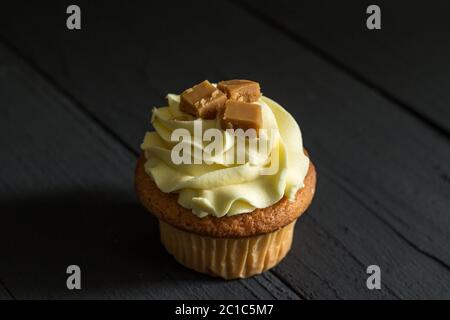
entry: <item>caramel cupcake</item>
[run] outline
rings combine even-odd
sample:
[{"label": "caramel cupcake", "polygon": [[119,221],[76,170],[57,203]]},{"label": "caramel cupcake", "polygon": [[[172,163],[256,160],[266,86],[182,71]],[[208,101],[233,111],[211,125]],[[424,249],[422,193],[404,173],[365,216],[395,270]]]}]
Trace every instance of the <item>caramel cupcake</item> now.
[{"label": "caramel cupcake", "polygon": [[135,187],[142,204],[159,219],[161,240],[166,249],[182,264],[197,271],[228,279],[248,277],[266,271],[279,263],[287,254],[291,246],[295,224],[299,216],[309,207],[315,191],[316,175],[314,167],[303,148],[300,130],[294,119],[277,103],[261,95],[257,82],[245,80],[220,81],[217,86],[205,81],[183,92],[181,96],[168,94],[168,107],[154,108],[151,120],[155,131],[147,133],[141,146],[143,152],[137,162],[135,178]]}]

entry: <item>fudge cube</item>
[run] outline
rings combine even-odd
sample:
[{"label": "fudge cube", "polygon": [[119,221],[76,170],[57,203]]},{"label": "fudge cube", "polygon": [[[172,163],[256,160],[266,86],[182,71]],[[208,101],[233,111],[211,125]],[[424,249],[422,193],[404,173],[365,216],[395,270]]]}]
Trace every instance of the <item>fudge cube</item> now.
[{"label": "fudge cube", "polygon": [[259,83],[253,81],[247,80],[229,80],[227,81],[222,81],[218,83],[218,89],[225,93],[228,99],[245,102],[251,103],[257,101],[261,95]]},{"label": "fudge cube", "polygon": [[221,120],[223,129],[237,129],[239,128],[244,130],[251,129],[255,129],[257,134],[259,129],[262,128],[262,115],[261,106],[257,104],[248,103],[239,101],[229,100],[225,104],[223,115]]},{"label": "fudge cube", "polygon": [[186,90],[181,94],[180,101],[180,110],[190,114],[198,118],[209,119],[213,119],[216,117],[218,108],[222,108],[227,99],[226,95],[215,87],[207,80],[206,80]]}]

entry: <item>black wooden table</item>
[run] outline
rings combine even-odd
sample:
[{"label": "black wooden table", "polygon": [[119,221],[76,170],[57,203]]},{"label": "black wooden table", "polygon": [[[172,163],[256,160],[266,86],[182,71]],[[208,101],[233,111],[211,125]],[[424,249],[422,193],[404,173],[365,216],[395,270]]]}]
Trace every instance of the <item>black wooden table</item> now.
[{"label": "black wooden table", "polygon": [[[68,1],[0,4],[0,299],[57,298],[157,299],[262,299],[365,298],[369,299],[450,298],[450,23],[448,2],[377,1],[382,11],[382,30],[370,31],[365,26],[367,1],[273,1],[247,0],[237,1],[123,2],[76,1],[82,11],[82,30],[69,31],[66,27]],[[305,143],[318,170],[317,194],[312,206],[297,224],[293,249],[281,264],[265,274],[244,280],[225,281],[198,274],[179,266],[160,246],[157,221],[140,206],[133,190],[134,165],[144,133],[150,128],[150,108],[164,104],[166,92],[177,92],[202,79],[215,80],[246,77],[260,81],[266,95],[274,98],[292,113],[301,126]],[[66,268],[73,263],[82,269],[82,290],[66,289]],[[367,266],[380,266],[382,290],[367,290]]]}]

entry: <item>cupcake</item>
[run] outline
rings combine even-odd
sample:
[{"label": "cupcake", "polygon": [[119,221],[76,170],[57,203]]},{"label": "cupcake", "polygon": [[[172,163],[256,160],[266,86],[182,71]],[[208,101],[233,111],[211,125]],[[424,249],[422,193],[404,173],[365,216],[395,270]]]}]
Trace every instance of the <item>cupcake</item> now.
[{"label": "cupcake", "polygon": [[277,265],[290,250],[296,221],[309,206],[315,193],[316,175],[314,167],[302,145],[302,137],[299,127],[291,115],[276,102],[262,95],[258,82],[246,80],[229,80],[213,84],[205,80],[179,95],[171,94],[167,96],[168,106],[153,109],[151,119],[155,131],[147,132],[141,145],[142,153],[137,162],[135,177],[135,187],[141,203],[159,219],[161,241],[167,250],[178,262],[191,269],[227,279],[244,278],[261,273]]}]

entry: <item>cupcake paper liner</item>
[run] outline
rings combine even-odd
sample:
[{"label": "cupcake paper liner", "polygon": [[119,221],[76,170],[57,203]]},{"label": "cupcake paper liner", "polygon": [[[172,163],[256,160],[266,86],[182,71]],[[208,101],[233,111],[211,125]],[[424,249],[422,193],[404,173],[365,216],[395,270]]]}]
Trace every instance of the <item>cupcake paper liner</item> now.
[{"label": "cupcake paper liner", "polygon": [[160,220],[160,228],[161,240],[167,251],[174,256],[176,260],[185,266],[200,272],[209,274],[227,279],[244,278],[259,274],[277,265],[286,255],[290,249],[292,242],[294,228],[296,220],[282,228],[270,233],[244,238],[215,238],[203,236],[178,229]]}]

